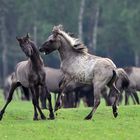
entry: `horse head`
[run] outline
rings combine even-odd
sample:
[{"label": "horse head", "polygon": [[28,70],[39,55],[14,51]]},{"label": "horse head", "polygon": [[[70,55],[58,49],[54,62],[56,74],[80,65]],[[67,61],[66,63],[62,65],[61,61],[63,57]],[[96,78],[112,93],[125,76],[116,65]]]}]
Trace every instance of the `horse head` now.
[{"label": "horse head", "polygon": [[23,37],[16,37],[16,38],[18,41],[21,48],[26,55],[27,56],[29,57],[33,55],[33,43],[30,39],[30,37],[28,33],[27,34],[27,35]]},{"label": "horse head", "polygon": [[39,50],[41,52],[45,52],[43,53],[48,54],[54,51],[59,49],[61,45],[61,41],[60,37],[58,33],[58,29],[59,31],[61,29],[62,31],[62,26],[54,26],[52,32],[52,33],[48,38],[41,46]]}]

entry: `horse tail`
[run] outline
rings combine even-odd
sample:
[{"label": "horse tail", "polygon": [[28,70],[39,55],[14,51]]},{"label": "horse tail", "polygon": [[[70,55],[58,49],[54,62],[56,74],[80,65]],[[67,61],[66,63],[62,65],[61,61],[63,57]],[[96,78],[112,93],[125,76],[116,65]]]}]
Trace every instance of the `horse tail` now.
[{"label": "horse tail", "polygon": [[113,73],[111,80],[108,82],[107,86],[109,86],[109,87],[113,85],[113,84],[117,78],[117,72],[114,70],[112,71]]}]

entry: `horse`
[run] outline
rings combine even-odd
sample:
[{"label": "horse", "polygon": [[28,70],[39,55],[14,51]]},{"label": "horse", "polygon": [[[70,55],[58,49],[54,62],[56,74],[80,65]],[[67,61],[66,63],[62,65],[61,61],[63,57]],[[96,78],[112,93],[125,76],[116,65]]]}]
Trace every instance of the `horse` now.
[{"label": "horse", "polygon": [[45,120],[46,118],[41,109],[39,105],[39,100],[38,102],[39,94],[39,88],[41,87],[42,90],[46,95],[49,102],[49,113],[50,111],[49,117],[50,119],[54,119],[54,115],[52,107],[51,98],[51,96],[47,88],[45,77],[46,79],[46,74],[44,69],[44,65],[43,61],[35,44],[32,40],[31,42],[29,35],[27,34],[26,36],[18,38],[17,36],[17,41],[19,42],[19,46],[20,46],[22,50],[28,58],[28,60],[19,62],[16,66],[15,74],[12,77],[12,82],[8,97],[6,103],[0,112],[0,120],[2,120],[5,110],[9,103],[11,102],[14,91],[17,87],[22,85],[25,87],[30,89],[32,96],[32,101],[34,108],[34,113],[33,120],[38,120],[38,110],[42,119]]},{"label": "horse", "polygon": [[[11,74],[7,76],[4,82],[3,93],[5,101],[6,100],[8,96],[9,91],[12,83],[12,75],[14,75],[14,73],[11,73]],[[21,100],[30,100],[30,94],[29,89],[22,86],[20,87],[21,95]],[[19,93],[17,88],[16,92],[19,98]]]},{"label": "horse", "polygon": [[136,91],[140,91],[140,78],[139,74],[140,72],[140,68],[138,67],[127,67],[123,68],[124,70],[127,74],[129,78],[130,83],[128,87],[125,91],[126,92],[125,101],[125,105],[129,104],[128,103],[128,99],[130,95],[131,96],[134,104],[140,104],[139,98]]},{"label": "horse", "polygon": [[[130,82],[129,78],[127,74],[124,70],[123,68],[117,68],[117,72],[118,76],[115,82],[116,84],[117,89],[119,89],[120,93],[119,99],[119,103],[122,102],[123,96],[123,91],[127,90],[129,86]],[[111,90],[109,92],[107,105],[109,106],[112,105],[114,98],[114,94],[113,96],[114,92],[115,91]]]},{"label": "horse", "polygon": [[118,117],[117,104],[119,94],[119,90],[117,89],[115,85],[115,81],[117,77],[116,66],[109,58],[104,58],[97,56],[89,54],[86,47],[85,46],[80,40],[72,37],[65,32],[62,28],[62,26],[54,26],[52,34],[48,37],[47,41],[44,42],[39,50],[40,52],[44,52],[48,54],[56,50],[59,52],[61,61],[61,67],[60,67],[63,72],[65,76],[65,78],[63,81],[63,90],[70,81],[73,80],[77,82],[88,84],[93,86],[94,92],[94,105],[91,111],[85,118],[87,120],[91,119],[96,110],[100,103],[100,97],[102,89],[106,86],[114,90],[115,94],[115,100],[113,105],[112,106],[113,113],[114,117]]},{"label": "horse", "polygon": [[[49,91],[55,94],[59,93],[57,94],[59,95],[61,91],[59,85],[59,84],[63,78],[63,73],[60,69],[56,69],[51,67],[45,66],[45,67],[44,69],[47,76],[46,79],[46,86],[47,86]],[[45,96],[40,96],[41,104],[41,105],[43,109],[47,108],[46,105],[46,96],[44,97]],[[43,95],[45,95],[44,93]]]}]

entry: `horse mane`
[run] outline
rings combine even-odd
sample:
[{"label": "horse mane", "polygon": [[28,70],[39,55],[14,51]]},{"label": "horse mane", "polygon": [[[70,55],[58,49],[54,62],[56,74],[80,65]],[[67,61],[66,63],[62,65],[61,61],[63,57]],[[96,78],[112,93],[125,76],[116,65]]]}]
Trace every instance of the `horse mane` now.
[{"label": "horse mane", "polygon": [[57,25],[59,26],[55,26],[53,27],[53,31],[54,35],[58,35],[58,34],[64,37],[69,43],[72,48],[76,51],[81,53],[85,53],[89,51],[88,50],[87,48],[79,38],[76,38],[72,36],[68,33],[67,33],[63,30],[63,26],[61,25]]}]

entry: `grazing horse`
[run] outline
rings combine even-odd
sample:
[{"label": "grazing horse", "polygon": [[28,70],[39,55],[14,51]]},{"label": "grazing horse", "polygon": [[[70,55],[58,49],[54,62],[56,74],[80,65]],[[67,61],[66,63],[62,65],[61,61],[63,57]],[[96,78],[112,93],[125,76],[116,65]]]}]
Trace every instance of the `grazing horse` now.
[{"label": "grazing horse", "polygon": [[64,31],[63,30],[61,26],[55,26],[53,29],[52,35],[49,36],[46,42],[44,42],[40,49],[40,52],[44,52],[47,54],[53,52],[54,50],[58,50],[61,60],[61,69],[63,72],[65,76],[64,81],[62,85],[64,85],[61,87],[66,87],[67,84],[72,80],[76,81],[76,82],[88,84],[93,86],[94,92],[93,91],[94,97],[94,105],[91,111],[85,118],[86,119],[91,119],[96,110],[100,103],[100,100],[101,92],[105,86],[107,86],[112,89],[113,89],[116,94],[115,95],[115,100],[113,106],[112,104],[113,114],[116,118],[118,114],[117,109],[117,102],[119,94],[118,95],[119,91],[115,86],[115,81],[117,77],[116,67],[114,63],[109,59],[108,58],[104,58],[89,54],[87,51],[87,49],[82,42],[77,39],[70,36]]},{"label": "grazing horse", "polygon": [[49,115],[50,119],[54,119],[54,117],[51,100],[51,96],[46,86],[46,82],[45,77],[46,79],[46,74],[44,68],[44,64],[42,59],[39,54],[39,52],[33,41],[31,41],[28,34],[26,36],[21,38],[17,38],[17,39],[22,50],[26,55],[29,59],[25,61],[19,62],[16,67],[15,73],[12,77],[12,82],[8,97],[6,103],[2,109],[0,113],[0,120],[2,119],[3,115],[8,104],[11,102],[14,90],[19,86],[23,86],[30,89],[32,96],[32,101],[34,108],[34,115],[33,120],[38,120],[38,110],[42,119],[46,119],[45,115],[43,113],[40,108],[38,99],[39,97],[39,90],[40,86],[44,94],[46,94],[49,102],[49,109],[50,113]]},{"label": "grazing horse", "polygon": [[140,73],[139,75],[140,71],[140,68],[138,67],[127,67],[125,68],[124,69],[124,70],[127,74],[129,78],[130,83],[128,87],[125,91],[126,92],[125,97],[125,103],[127,106],[128,102],[128,97],[131,96],[134,103],[135,103],[135,101],[136,99],[136,103],[139,104],[140,104],[139,98],[136,92],[136,91],[140,91]]}]

